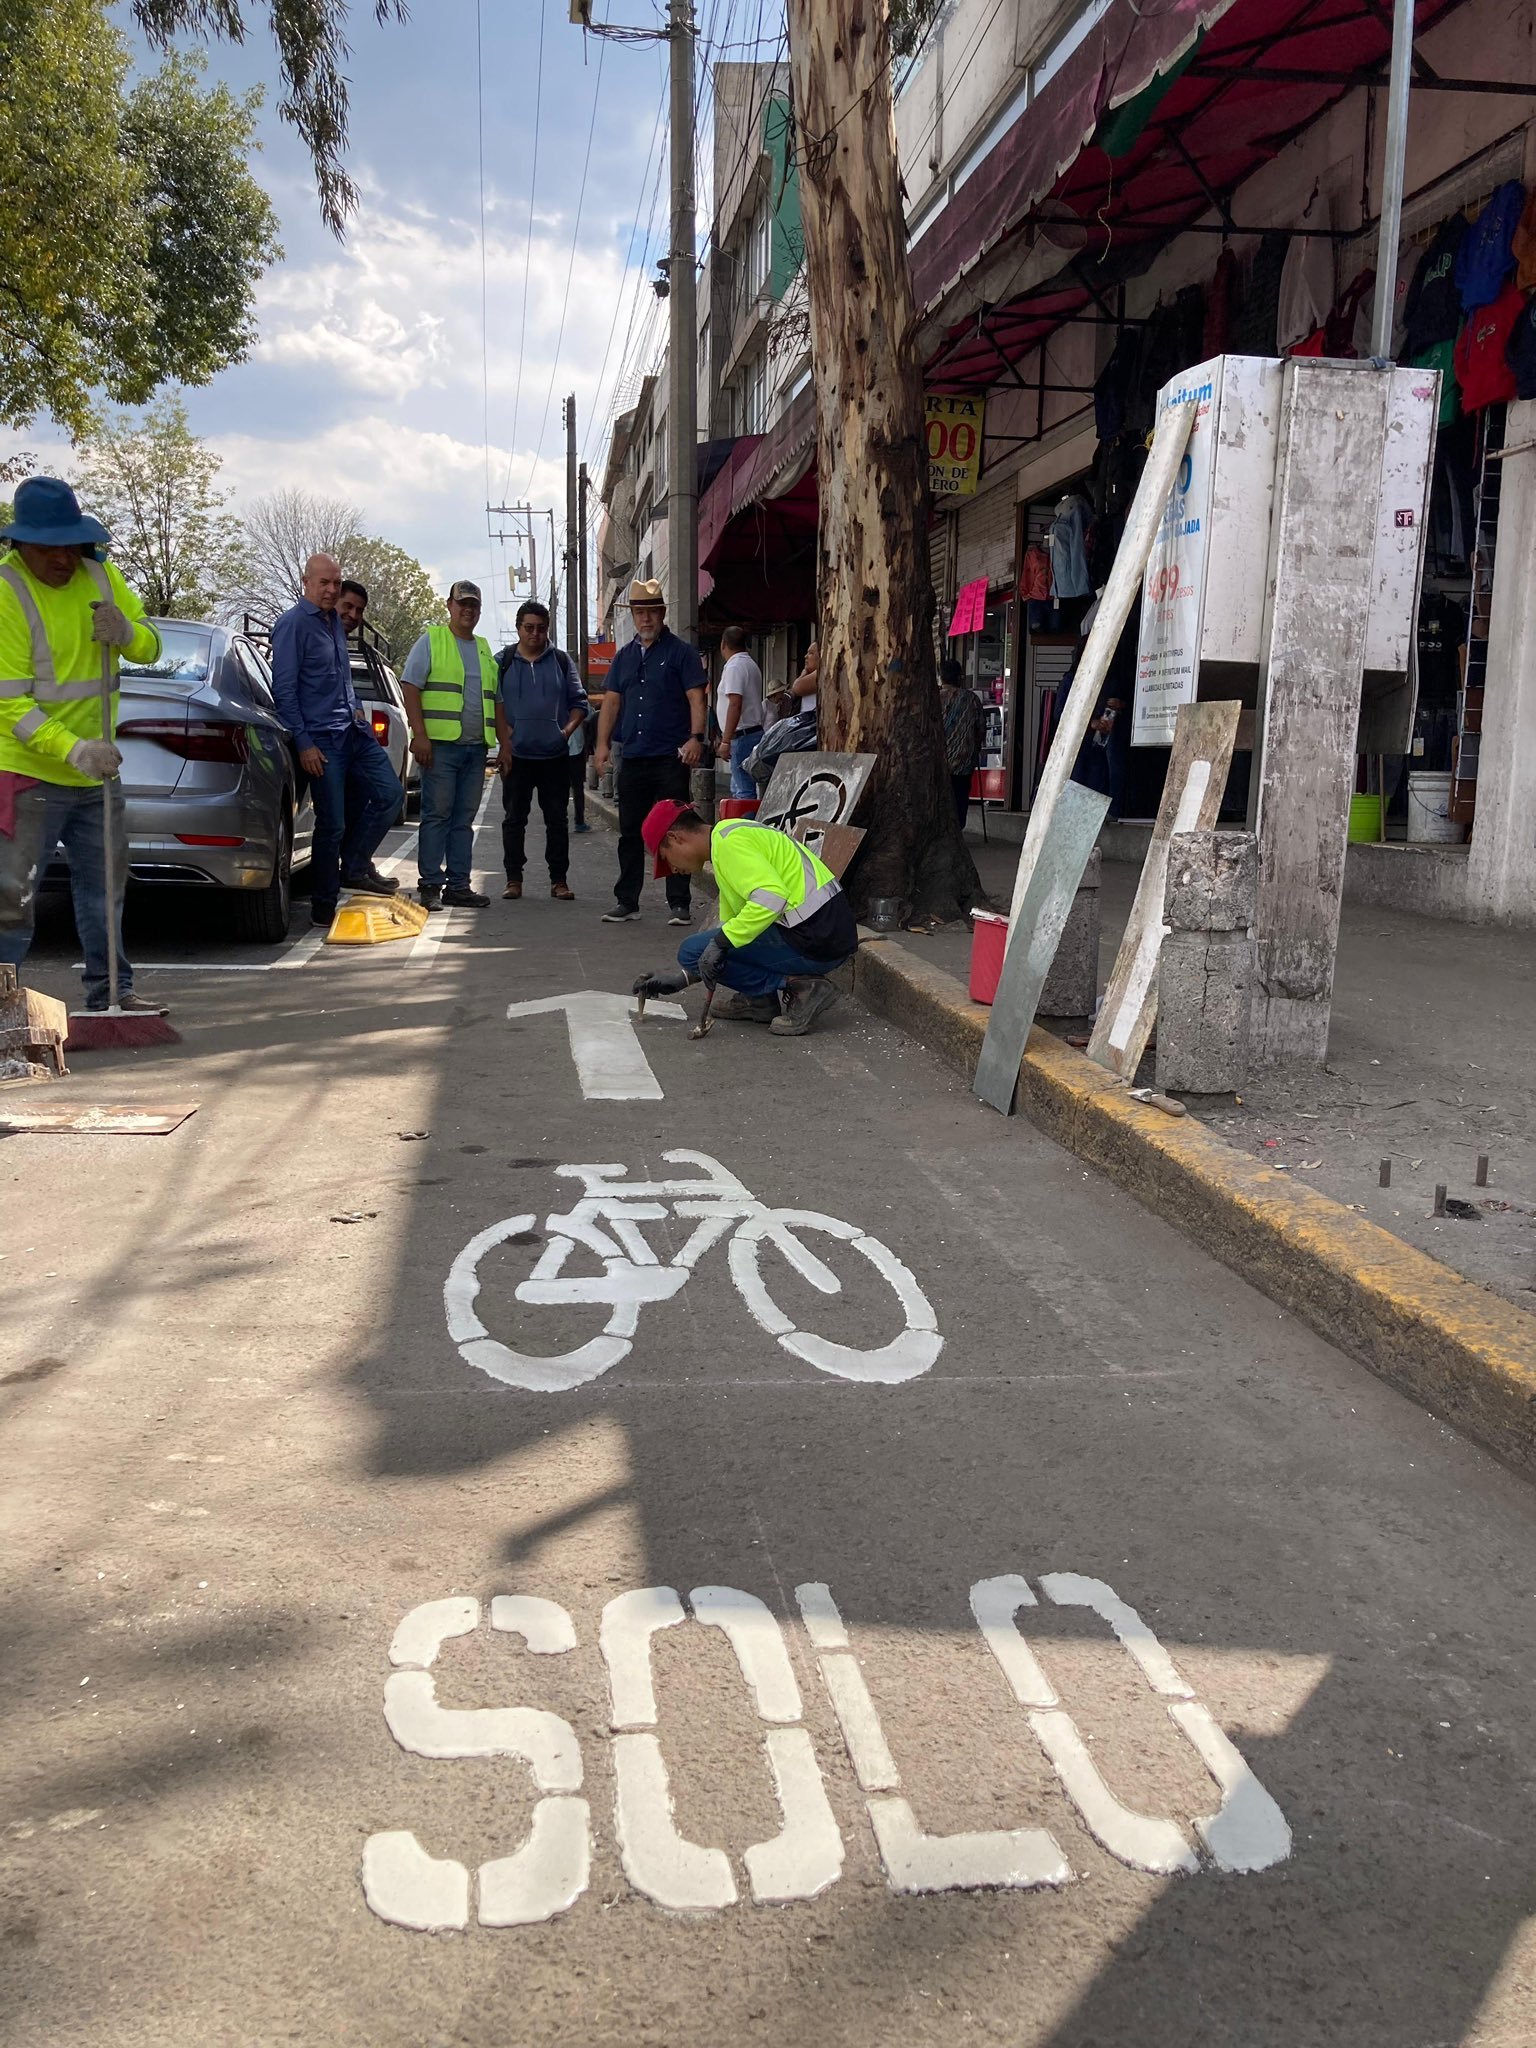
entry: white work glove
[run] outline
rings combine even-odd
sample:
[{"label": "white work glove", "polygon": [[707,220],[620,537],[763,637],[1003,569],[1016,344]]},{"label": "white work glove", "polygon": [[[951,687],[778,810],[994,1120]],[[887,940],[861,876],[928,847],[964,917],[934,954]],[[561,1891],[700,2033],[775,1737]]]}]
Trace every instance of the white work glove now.
[{"label": "white work glove", "polygon": [[75,742],[66,757],[69,765],[81,773],[98,781],[116,777],[123,758],[115,745],[103,739],[87,739]]},{"label": "white work glove", "polygon": [[93,621],[92,636],[95,643],[115,647],[125,647],[131,643],[135,630],[134,625],[115,602],[101,601],[93,604]]}]

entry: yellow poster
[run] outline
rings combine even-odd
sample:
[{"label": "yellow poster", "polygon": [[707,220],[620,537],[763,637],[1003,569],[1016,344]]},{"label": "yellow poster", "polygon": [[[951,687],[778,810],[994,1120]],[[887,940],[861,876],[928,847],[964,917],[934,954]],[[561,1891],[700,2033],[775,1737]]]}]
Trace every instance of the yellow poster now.
[{"label": "yellow poster", "polygon": [[935,499],[975,494],[978,486],[984,428],[984,398],[980,396],[955,396],[929,393],[925,395],[926,437],[930,468],[930,490]]}]

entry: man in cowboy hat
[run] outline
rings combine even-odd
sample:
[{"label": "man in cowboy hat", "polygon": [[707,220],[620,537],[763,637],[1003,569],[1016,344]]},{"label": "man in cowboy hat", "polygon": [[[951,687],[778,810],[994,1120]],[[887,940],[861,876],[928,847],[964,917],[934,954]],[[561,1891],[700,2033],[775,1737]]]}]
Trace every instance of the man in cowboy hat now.
[{"label": "man in cowboy hat", "polygon": [[[109,932],[115,932],[121,1009],[162,1015],[162,1006],[133,994],[133,971],[123,951],[121,921],[128,856],[124,801],[118,776],[122,758],[103,725],[100,686],[104,659],[112,670],[111,730],[117,717],[116,665],[120,657],[147,663],[160,654],[160,638],[119,571],[102,557],[111,537],[100,523],[82,515],[73,490],[57,478],[33,477],[17,488],[12,521],[0,534],[11,546],[0,557],[0,961],[20,967],[30,947],[38,882],[54,847],[62,843],[68,860],[75,918],[84,953],[86,1008],[104,1011],[109,1002]],[[115,860],[116,901],[107,904],[103,783],[108,791]]]},{"label": "man in cowboy hat", "polygon": [[[619,817],[619,867],[614,906],[601,921],[618,924],[639,919],[646,853],[640,830],[649,811],[661,799],[688,800],[690,771],[704,760],[708,726],[706,679],[699,651],[666,628],[663,586],[655,579],[632,582],[628,600],[636,636],[617,653],[609,670],[595,750],[595,765],[600,775],[606,767],[615,730],[622,748],[616,788]],[[671,926],[685,927],[692,923],[690,882],[686,873],[673,872],[665,880]]]}]

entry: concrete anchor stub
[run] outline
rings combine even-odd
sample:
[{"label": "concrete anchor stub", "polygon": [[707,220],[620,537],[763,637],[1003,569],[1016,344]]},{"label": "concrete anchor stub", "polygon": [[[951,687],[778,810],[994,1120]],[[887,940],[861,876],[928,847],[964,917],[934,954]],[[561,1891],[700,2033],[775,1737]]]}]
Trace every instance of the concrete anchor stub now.
[{"label": "concrete anchor stub", "polygon": [[1101,853],[1095,845],[1076,893],[1054,959],[1043,986],[1037,1015],[1055,1018],[1084,1018],[1092,1015],[1098,994],[1098,963],[1100,936]]},{"label": "concrete anchor stub", "polygon": [[1250,933],[1172,931],[1164,937],[1158,966],[1158,1023],[1155,1079],[1160,1090],[1207,1094],[1228,1093],[1240,1089],[1247,1079],[1250,1053],[1250,1024],[1256,948]]},{"label": "concrete anchor stub", "polygon": [[1176,834],[1170,844],[1163,918],[1173,931],[1216,932],[1249,930],[1254,925],[1258,872],[1258,849],[1255,834],[1212,829]]}]

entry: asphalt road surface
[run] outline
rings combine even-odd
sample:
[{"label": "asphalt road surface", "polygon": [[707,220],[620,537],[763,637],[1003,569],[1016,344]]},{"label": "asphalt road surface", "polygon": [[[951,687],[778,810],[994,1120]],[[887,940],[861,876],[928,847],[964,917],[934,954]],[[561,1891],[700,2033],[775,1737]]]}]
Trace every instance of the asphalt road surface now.
[{"label": "asphalt road surface", "polygon": [[[577,840],[573,905],[530,894],[377,951],[223,949],[168,899],[135,911],[135,952],[254,970],[143,972],[175,1002],[181,1047],[88,1060],[48,1100],[197,1103],[171,1136],[11,1136],[0,1145],[4,1749],[0,1751],[0,2033],[11,2048],[247,2044],[1027,2044],[1047,2048],[1511,2048],[1536,2041],[1531,1684],[1536,1677],[1536,1517],[1531,1490],[1020,1124],[1002,1122],[912,1044],[846,1001],[804,1042],[724,1023],[698,1044],[673,1015],[507,1009],[585,990],[612,995],[672,950],[656,888],[641,925],[604,929],[612,840]],[[72,935],[49,914],[36,979],[67,991]]]}]

